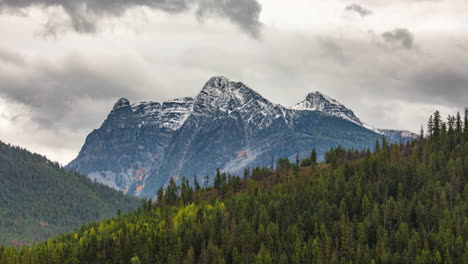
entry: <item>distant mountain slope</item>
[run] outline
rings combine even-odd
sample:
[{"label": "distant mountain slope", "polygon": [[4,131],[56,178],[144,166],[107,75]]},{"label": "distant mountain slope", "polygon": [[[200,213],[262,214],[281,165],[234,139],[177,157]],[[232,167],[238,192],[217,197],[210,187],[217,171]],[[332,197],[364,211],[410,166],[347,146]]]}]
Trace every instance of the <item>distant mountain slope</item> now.
[{"label": "distant mountain slope", "polygon": [[94,183],[83,175],[69,172],[58,165],[37,154],[33,154],[23,149],[0,143],[0,244],[12,244],[19,245],[44,240],[51,236],[70,231],[88,222],[110,217],[116,214],[118,210],[126,212],[135,208],[139,205],[139,201],[100,184]]},{"label": "distant mountain slope", "polygon": [[360,149],[373,146],[376,140],[380,139],[383,133],[364,124],[348,109],[336,101],[319,93],[311,94],[299,106],[288,108],[272,103],[241,82],[233,82],[223,77],[213,77],[205,85],[199,94],[194,98],[178,99],[162,103],[148,102],[133,104],[123,98],[118,101],[101,127],[90,134],[77,158],[69,164],[68,168],[79,171],[98,181],[131,194],[147,197],[154,197],[158,188],[165,185],[171,177],[179,180],[184,176],[192,179],[196,173],[200,179],[208,175],[213,176],[217,167],[227,173],[241,174],[246,167],[269,166],[274,158],[283,157],[294,158],[297,151],[303,157],[308,156],[312,148],[316,148],[320,157],[331,147],[340,145],[349,148]]}]

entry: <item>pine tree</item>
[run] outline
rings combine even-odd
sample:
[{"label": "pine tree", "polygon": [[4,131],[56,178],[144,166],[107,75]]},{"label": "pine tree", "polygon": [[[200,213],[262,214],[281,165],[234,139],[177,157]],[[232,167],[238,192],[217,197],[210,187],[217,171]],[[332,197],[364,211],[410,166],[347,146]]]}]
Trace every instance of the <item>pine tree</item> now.
[{"label": "pine tree", "polygon": [[468,142],[468,107],[466,108],[465,109],[464,126],[464,130],[463,135],[464,133],[464,138],[465,142]]},{"label": "pine tree", "polygon": [[173,205],[174,205],[178,202],[179,196],[179,188],[176,184],[173,178],[171,176],[169,183],[169,184],[166,190],[165,196],[165,200],[168,204]]},{"label": "pine tree", "polygon": [[431,137],[433,133],[433,129],[434,125],[433,122],[433,118],[432,114],[429,118],[428,124],[427,125],[427,129],[428,137]]},{"label": "pine tree", "polygon": [[207,188],[209,185],[210,179],[209,175],[206,175],[204,179],[204,188]]},{"label": "pine tree", "polygon": [[214,188],[219,189],[221,188],[222,184],[221,173],[219,168],[216,169],[216,174],[214,182]]},{"label": "pine tree", "polygon": [[456,121],[456,127],[455,129],[458,134],[461,134],[463,131],[463,122],[461,118],[461,116],[459,112],[457,112]]},{"label": "pine tree", "polygon": [[375,153],[380,154],[380,144],[379,140],[376,140],[374,149]]},{"label": "pine tree", "polygon": [[165,202],[164,195],[164,190],[162,187],[158,189],[157,194],[157,200],[158,204],[163,204]]},{"label": "pine tree", "polygon": [[180,188],[181,192],[181,196],[180,194],[183,203],[186,204],[192,202],[193,196],[193,190],[190,185],[188,179],[187,179],[184,177],[183,176],[182,183],[182,184]]},{"label": "pine tree", "polygon": [[197,175],[194,176],[194,181],[195,191],[198,192],[201,190],[201,187],[199,182],[197,178]]},{"label": "pine tree", "polygon": [[314,148],[311,153],[310,158],[311,164],[312,166],[316,164],[317,164],[317,153],[315,149],[316,148]]},{"label": "pine tree", "polygon": [[297,172],[298,169],[300,164],[299,151],[300,150],[296,149],[295,160],[295,168]]},{"label": "pine tree", "polygon": [[434,114],[433,122],[432,133],[434,137],[438,137],[440,134],[441,130],[442,122],[441,118],[440,113],[437,109]]}]

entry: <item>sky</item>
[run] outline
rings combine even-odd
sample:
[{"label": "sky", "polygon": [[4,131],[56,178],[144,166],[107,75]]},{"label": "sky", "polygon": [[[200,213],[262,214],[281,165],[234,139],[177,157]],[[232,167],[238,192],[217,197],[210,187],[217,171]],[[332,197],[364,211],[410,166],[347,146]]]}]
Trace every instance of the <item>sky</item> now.
[{"label": "sky", "polygon": [[196,95],[211,76],[224,76],[234,81],[241,81],[274,103],[291,106],[305,99],[308,93],[318,91],[336,99],[354,111],[360,119],[376,127],[418,131],[437,108],[445,115],[463,111],[468,101],[468,0],[362,0],[358,1],[336,0],[321,1],[301,0],[23,0],[0,0],[0,140],[24,147],[65,165],[76,157],[88,134],[102,124],[117,99],[125,96],[132,102],[147,101],[161,101]]}]

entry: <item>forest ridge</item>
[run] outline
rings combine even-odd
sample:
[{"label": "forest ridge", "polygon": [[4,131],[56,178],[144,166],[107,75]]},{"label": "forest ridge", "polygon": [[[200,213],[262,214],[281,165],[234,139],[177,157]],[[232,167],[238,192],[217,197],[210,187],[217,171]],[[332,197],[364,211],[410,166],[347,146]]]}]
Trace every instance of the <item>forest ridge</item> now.
[{"label": "forest ridge", "polygon": [[376,143],[374,151],[366,150],[361,151],[349,150],[340,147],[332,149],[326,154],[325,162],[317,163],[313,151],[310,158],[292,163],[287,159],[279,159],[275,170],[260,168],[245,172],[244,178],[217,172],[215,186],[200,186],[196,181],[194,187],[185,179],[180,187],[171,181],[166,191],[159,191],[157,204],[147,200],[137,211],[85,226],[73,232],[21,250],[9,247],[0,247],[0,263],[251,263],[467,263],[468,259],[468,154],[468,117],[450,116],[445,123],[437,112],[430,118],[426,133],[422,132],[419,139],[406,143],[389,145],[385,139]]}]

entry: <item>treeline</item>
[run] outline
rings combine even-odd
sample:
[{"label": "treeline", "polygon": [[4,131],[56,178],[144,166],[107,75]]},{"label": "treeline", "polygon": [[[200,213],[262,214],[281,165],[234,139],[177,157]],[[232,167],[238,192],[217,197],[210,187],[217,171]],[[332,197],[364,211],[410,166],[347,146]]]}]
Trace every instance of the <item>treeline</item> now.
[{"label": "treeline", "polygon": [[116,215],[119,209],[123,212],[128,212],[137,208],[140,203],[138,199],[124,195],[103,185],[95,183],[86,177],[77,173],[69,172],[57,163],[51,161],[40,155],[31,153],[27,150],[0,142],[0,244],[20,246],[46,240],[52,236],[71,231],[87,223]]},{"label": "treeline", "polygon": [[431,117],[426,134],[422,131],[420,139],[403,144],[389,144],[384,140],[377,142],[374,150],[354,151],[336,147],[327,153],[324,162],[318,164],[313,152],[308,160],[291,162],[287,159],[279,160],[275,170],[259,168],[246,172],[242,178],[218,172],[213,187],[200,186],[197,180],[191,185],[185,178],[179,187],[172,180],[166,191],[160,190],[156,203],[147,201],[135,212],[85,226],[73,233],[58,237],[32,247],[25,247],[20,250],[13,248],[0,248],[0,263],[92,263],[297,263],[418,263],[468,263],[468,125],[467,114],[463,119],[458,115],[443,122],[438,111]]}]

